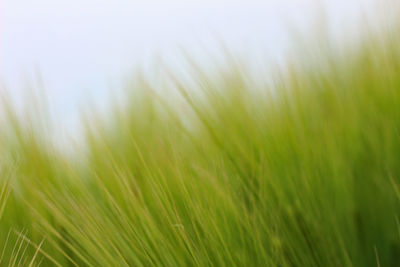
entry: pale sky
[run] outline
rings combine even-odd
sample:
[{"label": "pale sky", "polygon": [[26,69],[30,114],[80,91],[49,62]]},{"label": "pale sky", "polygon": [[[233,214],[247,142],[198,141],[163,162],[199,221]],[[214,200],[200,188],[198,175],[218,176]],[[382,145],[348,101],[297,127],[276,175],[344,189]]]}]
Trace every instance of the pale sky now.
[{"label": "pale sky", "polygon": [[288,23],[307,31],[320,9],[317,3],[322,2],[332,27],[338,32],[353,30],[362,10],[369,12],[373,12],[373,0],[297,0],[233,1],[204,1],[94,0],[0,0],[0,80],[16,99],[25,96],[22,89],[29,80],[34,80],[35,73],[40,73],[51,105],[51,111],[63,127],[72,128],[78,116],[77,107],[89,101],[96,103],[100,106],[107,102],[109,88],[117,88],[135,67],[151,65],[157,55],[165,58],[167,62],[179,61],[179,48],[183,47],[192,55],[201,55],[206,50],[215,50],[218,43],[215,36],[223,40],[230,49],[244,53],[250,61],[256,62],[268,58],[279,58],[290,44],[287,35]]}]

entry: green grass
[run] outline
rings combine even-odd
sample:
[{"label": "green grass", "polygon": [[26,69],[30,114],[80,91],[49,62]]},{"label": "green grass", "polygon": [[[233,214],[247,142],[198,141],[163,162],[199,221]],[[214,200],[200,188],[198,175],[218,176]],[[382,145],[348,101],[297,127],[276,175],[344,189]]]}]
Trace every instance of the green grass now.
[{"label": "green grass", "polygon": [[85,128],[84,139],[71,156],[60,153],[50,141],[43,112],[38,107],[21,119],[6,99],[3,103],[3,120],[0,136],[0,167],[2,188],[0,192],[0,238],[1,266],[35,265],[50,266],[352,266],[398,266],[400,262],[400,49],[398,30],[394,28],[380,34],[369,35],[356,49],[348,48],[343,54],[326,50],[306,56],[271,75],[274,86],[261,85],[252,81],[251,75],[241,62],[232,56],[211,76],[192,63],[191,73],[198,86],[190,84],[171,74],[161,90],[180,95],[171,101],[157,96],[155,88],[139,77],[130,86],[125,107],[114,105],[107,120],[89,118]]}]

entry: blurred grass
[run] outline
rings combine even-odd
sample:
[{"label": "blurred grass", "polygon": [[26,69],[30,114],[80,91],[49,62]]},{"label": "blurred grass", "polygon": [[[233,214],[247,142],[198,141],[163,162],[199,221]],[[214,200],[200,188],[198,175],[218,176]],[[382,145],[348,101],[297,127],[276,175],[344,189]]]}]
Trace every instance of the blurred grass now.
[{"label": "blurred grass", "polygon": [[138,77],[130,87],[126,107],[115,106],[107,122],[90,116],[86,125],[84,142],[71,158],[58,151],[48,138],[45,123],[46,113],[39,104],[22,120],[7,100],[3,101],[3,124],[0,131],[1,181],[4,185],[0,191],[0,237],[1,265],[88,266],[399,266],[400,262],[400,53],[398,29],[393,28],[381,34],[370,35],[355,49],[349,49],[342,54],[323,49],[309,57],[303,55],[274,74],[272,87],[255,83],[241,61],[228,55],[226,64],[210,76],[190,60],[192,77],[200,90],[195,90],[170,72],[164,89],[181,95],[170,102],[159,96],[145,78]]}]

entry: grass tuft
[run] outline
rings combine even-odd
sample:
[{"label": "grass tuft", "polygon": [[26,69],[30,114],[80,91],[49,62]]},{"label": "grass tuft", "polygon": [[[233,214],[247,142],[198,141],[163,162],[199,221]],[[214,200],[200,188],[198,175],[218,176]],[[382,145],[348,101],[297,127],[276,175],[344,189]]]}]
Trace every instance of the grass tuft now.
[{"label": "grass tuft", "polygon": [[303,56],[272,76],[274,86],[258,83],[240,61],[227,55],[227,63],[210,76],[192,61],[192,81],[188,83],[168,71],[162,90],[178,96],[169,101],[158,93],[160,88],[155,88],[141,76],[132,83],[124,105],[117,106],[110,112],[108,121],[99,119],[86,124],[82,144],[71,157],[57,150],[49,140],[42,111],[38,107],[22,120],[8,101],[4,101],[3,126],[0,130],[0,182],[0,217],[1,265],[18,266],[208,266],[398,266],[400,259],[400,74],[400,37],[394,29],[384,33],[370,36],[356,48],[341,53],[322,49],[320,54],[310,56],[311,63]]}]

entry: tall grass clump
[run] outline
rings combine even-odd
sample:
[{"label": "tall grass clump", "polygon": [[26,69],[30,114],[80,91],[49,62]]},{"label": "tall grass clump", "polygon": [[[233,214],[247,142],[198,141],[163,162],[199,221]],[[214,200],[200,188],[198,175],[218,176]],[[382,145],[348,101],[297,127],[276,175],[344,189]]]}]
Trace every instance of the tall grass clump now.
[{"label": "tall grass clump", "polygon": [[88,115],[83,139],[71,156],[57,150],[50,141],[43,117],[38,109],[20,118],[7,100],[3,102],[3,117],[0,138],[0,169],[2,186],[0,192],[0,264],[14,266],[22,265],[67,266],[400,266],[400,61],[400,35],[396,27],[381,33],[368,35],[356,48],[350,47],[341,53],[326,49],[312,51],[316,57],[300,56],[280,71],[269,74],[273,83],[260,85],[240,60],[230,57],[210,75],[191,61],[192,82],[186,82],[170,72],[161,89],[178,95],[170,102],[144,78],[133,79],[123,105],[115,106],[104,120]]}]

